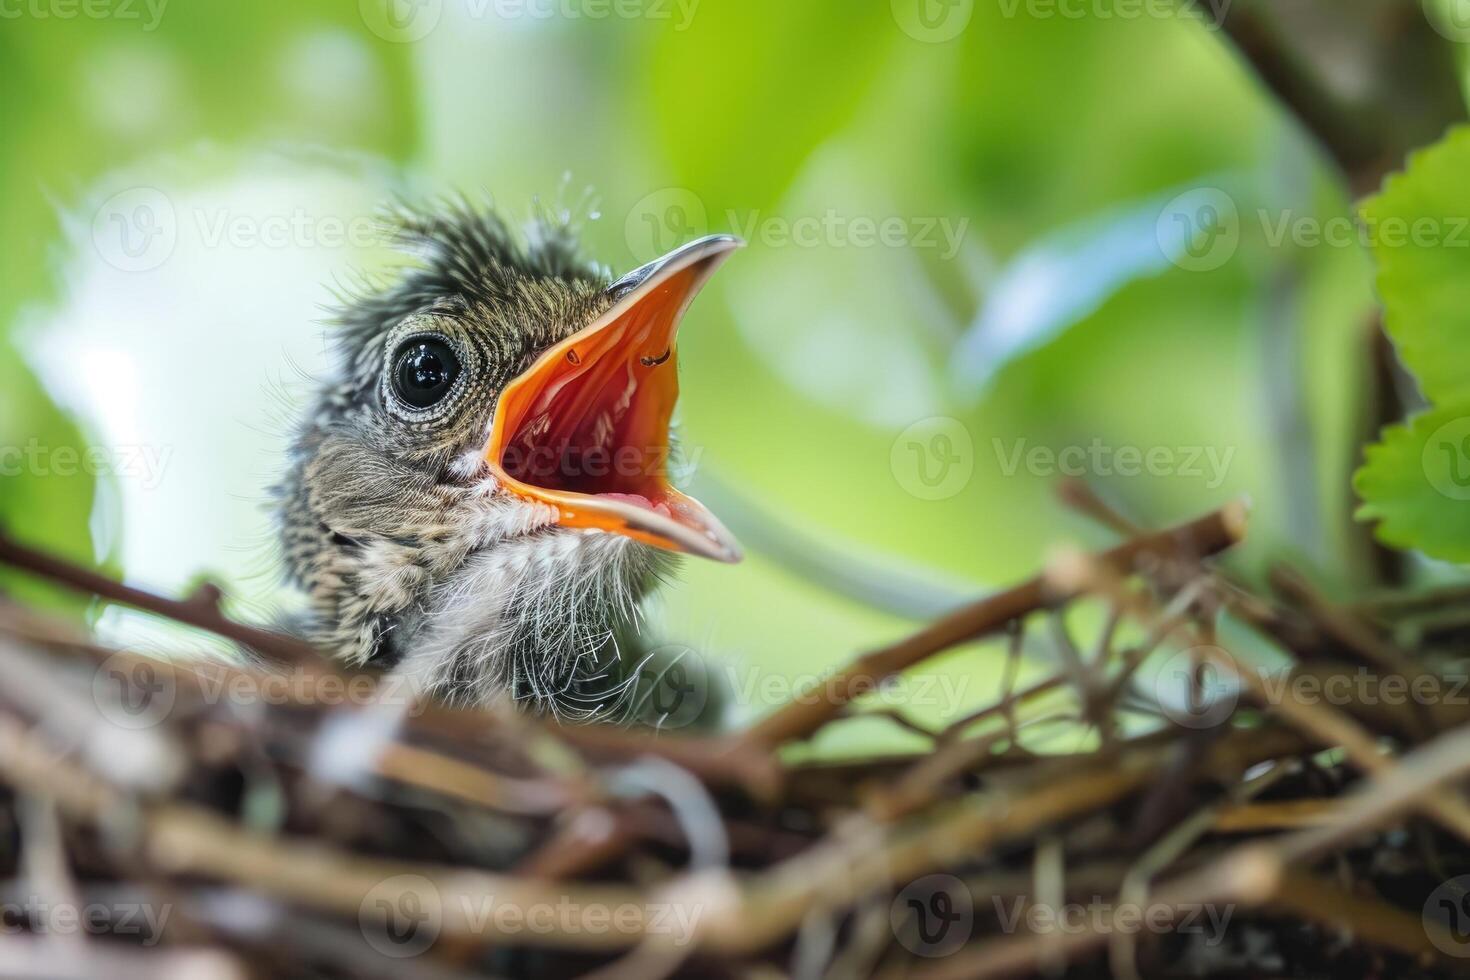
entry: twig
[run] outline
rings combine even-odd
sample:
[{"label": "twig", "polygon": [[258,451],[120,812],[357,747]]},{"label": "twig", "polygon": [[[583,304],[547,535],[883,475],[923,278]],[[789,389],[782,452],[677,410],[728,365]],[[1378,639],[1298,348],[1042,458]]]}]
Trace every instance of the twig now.
[{"label": "twig", "polygon": [[1349,173],[1355,173],[1373,164],[1383,152],[1373,134],[1342,108],[1284,41],[1280,32],[1273,30],[1256,9],[1238,4],[1231,10],[1231,0],[1196,0],[1196,5],[1206,8],[1214,23],[1221,25],[1264,82],[1322,145],[1334,160]]},{"label": "twig", "polygon": [[221,614],[217,601],[200,601],[198,593],[189,600],[174,600],[126,585],[90,569],[24,546],[0,533],[0,563],[40,576],[75,591],[127,605],[211,632],[244,645],[277,664],[310,667],[326,665],[327,659],[312,646],[289,636],[235,622]]},{"label": "twig", "polygon": [[[1291,834],[1271,844],[1241,845],[1201,870],[1173,879],[1155,893],[1154,904],[1168,908],[1230,902],[1257,905],[1269,902],[1281,892],[1287,867],[1314,860],[1356,837],[1401,819],[1428,792],[1470,774],[1470,729],[1447,734],[1404,757],[1399,768],[1363,783],[1337,811],[1331,824]],[[1029,971],[1041,955],[1033,936],[1020,936],[983,943],[936,966],[913,975],[926,980],[1012,976]],[[1070,962],[1104,944],[1117,926],[1110,922],[1103,929],[1089,928],[1065,934],[1059,940]],[[1335,910],[1343,897],[1334,893],[1331,902],[1320,908],[1321,895],[1319,891],[1308,904],[1314,917],[1329,923],[1336,921]],[[1426,952],[1416,940],[1406,952]]]},{"label": "twig", "polygon": [[1338,802],[1334,798],[1261,802],[1226,807],[1217,814],[1213,830],[1218,833],[1250,834],[1324,826],[1332,820]]},{"label": "twig", "polygon": [[[897,644],[869,653],[822,684],[823,697],[799,698],[749,729],[741,741],[748,746],[770,749],[809,736],[833,718],[850,701],[875,689],[883,679],[913,666],[939,651],[982,637],[1035,610],[1066,601],[1077,593],[1052,593],[1044,576],[1040,576],[954,612]],[[1216,512],[1170,530],[1140,536],[1094,557],[1097,564],[1127,573],[1141,557],[1161,558],[1184,555],[1201,557],[1216,553],[1238,542],[1244,534],[1247,512],[1241,503],[1233,503]]]}]

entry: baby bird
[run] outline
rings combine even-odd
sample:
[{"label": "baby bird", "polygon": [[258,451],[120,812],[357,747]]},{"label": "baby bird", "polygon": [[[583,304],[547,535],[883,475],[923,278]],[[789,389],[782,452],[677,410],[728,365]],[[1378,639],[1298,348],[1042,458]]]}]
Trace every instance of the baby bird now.
[{"label": "baby bird", "polygon": [[338,313],[332,367],[300,427],[278,495],[280,535],[290,576],[309,596],[305,636],[348,663],[392,669],[423,691],[452,703],[476,704],[507,695],[566,715],[606,713],[626,687],[642,602],[682,552],[730,563],[741,557],[734,538],[706,508],[670,484],[670,418],[678,395],[676,331],[686,309],[713,272],[743,243],[727,235],[701,238],[616,280],[583,258],[570,226],[539,217],[519,233],[491,210],[462,202],[395,216],[399,238],[417,260],[393,285],[347,301]]}]

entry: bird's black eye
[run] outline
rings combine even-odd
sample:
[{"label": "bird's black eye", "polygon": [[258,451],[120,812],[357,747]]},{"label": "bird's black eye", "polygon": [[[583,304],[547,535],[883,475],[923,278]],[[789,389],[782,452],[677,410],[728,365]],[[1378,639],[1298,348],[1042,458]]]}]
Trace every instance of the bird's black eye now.
[{"label": "bird's black eye", "polygon": [[460,363],[452,348],[442,340],[421,337],[408,340],[400,347],[395,356],[392,376],[395,392],[404,403],[415,408],[428,408],[442,399],[449,391],[460,372]]}]

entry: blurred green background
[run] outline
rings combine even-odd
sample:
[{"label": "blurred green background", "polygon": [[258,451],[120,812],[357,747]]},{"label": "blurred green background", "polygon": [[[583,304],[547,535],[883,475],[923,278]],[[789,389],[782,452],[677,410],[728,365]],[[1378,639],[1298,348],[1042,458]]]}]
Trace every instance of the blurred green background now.
[{"label": "blurred green background", "polygon": [[[1032,573],[1056,541],[1102,544],[1110,538],[1055,502],[1056,470],[1030,451],[1086,450],[1083,475],[1141,519],[1162,525],[1248,493],[1256,508],[1244,574],[1286,554],[1344,585],[1360,573],[1348,478],[1358,452],[1372,274],[1357,241],[1314,245],[1275,233],[1280,223],[1348,218],[1349,194],[1212,28],[1186,13],[1066,17],[1026,3],[853,0],[376,0],[239,5],[188,0],[99,4],[100,17],[52,0],[38,0],[0,23],[0,444],[33,449],[0,483],[0,517],[16,535],[173,592],[205,573],[226,585],[242,615],[266,619],[288,602],[276,573],[267,500],[293,413],[324,361],[323,308],[359,271],[392,263],[362,222],[389,196],[485,190],[515,216],[540,203],[582,217],[589,251],[619,273],[697,233],[732,230],[751,239],[698,302],[684,331],[682,426],[699,466],[695,486],[753,547],[741,567],[692,562],[664,599],[663,634],[779,682],[756,690],[748,715],[783,688],[910,629],[915,618]],[[939,663],[964,705],[994,697],[997,656],[962,650]],[[141,617],[91,608],[100,629],[129,643],[167,645]],[[891,728],[832,728],[836,748],[897,744]],[[66,466],[62,447],[91,448],[93,465]],[[914,713],[949,714],[962,704],[924,703]]]}]

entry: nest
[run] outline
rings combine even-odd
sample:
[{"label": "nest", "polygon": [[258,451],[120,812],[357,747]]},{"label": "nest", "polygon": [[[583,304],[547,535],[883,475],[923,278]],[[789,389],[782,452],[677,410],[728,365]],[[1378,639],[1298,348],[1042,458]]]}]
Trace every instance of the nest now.
[{"label": "nest", "polygon": [[[1470,697],[1436,661],[1462,637],[1457,595],[1392,596],[1349,607],[1330,603],[1299,574],[1279,569],[1266,595],[1229,580],[1210,560],[1243,535],[1244,510],[1232,506],[1167,531],[1141,531],[1086,496],[1073,500],[1122,534],[1111,551],[1059,555],[1037,578],[953,612],[903,641],[867,654],[744,731],[690,737],[616,726],[564,726],[505,707],[461,711],[398,697],[379,676],[345,673],[296,641],[226,620],[211,590],[179,601],[148,594],[0,539],[0,561],[80,590],[216,631],[256,651],[263,667],[164,663],[101,646],[68,624],[9,603],[0,609],[0,975],[158,976],[1049,977],[1449,977],[1470,964],[1470,805],[1456,787],[1470,772]],[[931,731],[897,712],[876,712],[920,735],[931,748],[911,755],[846,762],[806,762],[791,748],[869,704],[864,696],[936,654],[984,636],[1010,638],[1005,680],[993,703]],[[1150,705],[1138,681],[1158,655],[1184,667],[1186,702]],[[1096,737],[1083,752],[1033,752],[1026,734],[1059,719]],[[1015,682],[1024,641],[1042,634],[1056,654],[1053,674],[1023,687]],[[1265,673],[1229,651],[1245,635],[1289,656],[1287,668]],[[1067,614],[1085,602],[1105,611],[1095,635],[1077,637]],[[1152,726],[1121,722],[1153,712]]]}]

